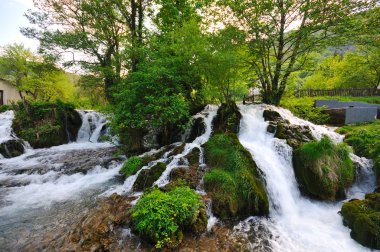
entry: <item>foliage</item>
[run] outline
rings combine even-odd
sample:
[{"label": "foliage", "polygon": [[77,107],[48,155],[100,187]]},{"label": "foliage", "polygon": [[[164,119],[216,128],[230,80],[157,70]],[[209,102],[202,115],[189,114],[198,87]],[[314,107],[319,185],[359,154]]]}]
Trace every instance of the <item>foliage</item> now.
[{"label": "foliage", "polygon": [[295,173],[297,179],[303,192],[309,195],[320,199],[333,200],[344,196],[345,189],[353,184],[355,173],[355,168],[349,156],[350,150],[346,144],[342,143],[335,145],[326,135],[319,141],[312,141],[301,146],[295,150],[293,157],[293,161]]},{"label": "foliage", "polygon": [[0,113],[10,110],[11,110],[14,108],[10,105],[1,105],[0,108]]},{"label": "foliage", "polygon": [[17,136],[27,141],[35,148],[44,148],[67,143],[70,141],[75,141],[79,129],[81,125],[81,120],[79,114],[74,109],[74,105],[58,101],[54,103],[40,102],[22,104],[21,102],[16,109],[15,118],[13,124],[13,128]]},{"label": "foliage", "polygon": [[213,212],[223,219],[238,217],[243,217],[249,215],[264,215],[268,213],[269,203],[258,169],[250,154],[240,143],[236,134],[217,134],[212,136],[205,146],[205,153],[206,163],[211,167],[210,171],[206,172],[204,179],[205,190],[210,193],[213,200]]},{"label": "foliage", "polygon": [[262,87],[263,97],[264,102],[278,105],[285,90],[290,74],[295,71],[303,67],[303,59],[307,57],[311,50],[321,46],[330,38],[334,37],[335,40],[340,30],[338,27],[343,24],[346,18],[355,11],[359,11],[368,2],[362,1],[312,1],[260,1],[262,2],[244,0],[234,1],[225,0],[217,2],[225,7],[222,11],[220,15],[224,15],[229,9],[235,19],[235,25],[247,32],[246,40],[249,44],[252,67],[258,77],[258,80]]},{"label": "foliage", "polygon": [[188,230],[197,225],[200,221],[203,222],[203,232],[207,221],[204,210],[205,208],[200,196],[193,190],[187,187],[180,186],[182,187],[177,187],[168,192],[162,192],[157,187],[144,194],[132,209],[132,219],[135,230],[141,235],[148,238],[155,243],[156,248],[171,247],[177,246],[182,240],[182,232]]},{"label": "foliage", "polygon": [[352,229],[351,236],[354,239],[364,246],[369,247],[375,249],[380,249],[380,208],[379,204],[380,196],[378,193],[374,193],[366,195],[364,200],[354,200],[344,203],[342,207],[341,213],[343,217],[344,222],[348,227]]},{"label": "foliage", "polygon": [[74,95],[75,89],[73,84],[67,77],[63,71],[57,68],[52,60],[48,58],[39,56],[33,53],[20,44],[13,44],[4,47],[4,51],[0,56],[0,76],[16,88],[19,92],[21,98],[36,101],[49,101],[57,99],[68,100]]}]

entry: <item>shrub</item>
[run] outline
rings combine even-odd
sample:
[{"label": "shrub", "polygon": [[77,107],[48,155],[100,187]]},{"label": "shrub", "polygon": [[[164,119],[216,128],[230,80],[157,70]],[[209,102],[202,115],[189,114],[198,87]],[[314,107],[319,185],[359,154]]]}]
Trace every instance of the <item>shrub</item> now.
[{"label": "shrub", "polygon": [[183,231],[190,230],[201,232],[204,231],[207,225],[207,218],[205,214],[205,207],[199,195],[193,190],[188,187],[181,186],[175,188],[168,192],[163,192],[157,188],[145,193],[132,209],[132,216],[133,228],[142,236],[147,238],[155,243],[156,248],[171,247],[176,247],[182,241]]},{"label": "shrub", "polygon": [[14,108],[10,105],[1,105],[0,108],[0,113],[10,110],[11,110]]}]

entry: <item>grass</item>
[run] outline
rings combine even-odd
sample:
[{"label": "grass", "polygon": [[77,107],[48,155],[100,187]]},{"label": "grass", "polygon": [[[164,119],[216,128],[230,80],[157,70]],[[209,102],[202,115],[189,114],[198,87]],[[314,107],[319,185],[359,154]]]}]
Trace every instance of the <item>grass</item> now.
[{"label": "grass", "polygon": [[380,182],[380,119],[372,122],[360,124],[343,126],[343,127],[337,129],[337,132],[341,134],[345,134],[344,142],[345,142],[353,147],[354,151],[357,155],[366,157],[374,160],[374,170],[375,170],[378,182]]}]

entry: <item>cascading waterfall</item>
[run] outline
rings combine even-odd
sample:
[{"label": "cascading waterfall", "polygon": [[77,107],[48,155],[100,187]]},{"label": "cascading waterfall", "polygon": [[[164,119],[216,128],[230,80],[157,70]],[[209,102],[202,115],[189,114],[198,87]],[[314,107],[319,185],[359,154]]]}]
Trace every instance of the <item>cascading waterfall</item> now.
[{"label": "cascading waterfall", "polygon": [[2,143],[9,140],[14,139],[14,137],[12,134],[12,122],[14,118],[14,112],[12,111],[5,111],[7,112],[0,113],[0,143]]},{"label": "cascading waterfall", "polygon": [[[363,247],[350,238],[350,230],[343,226],[342,220],[339,213],[342,203],[330,203],[311,200],[302,196],[299,191],[292,166],[292,149],[282,140],[274,138],[272,134],[267,133],[267,124],[263,117],[263,110],[269,107],[253,105],[249,106],[241,106],[240,109],[243,116],[239,135],[239,139],[243,146],[252,153],[253,157],[259,168],[263,171],[270,204],[270,219],[252,217],[242,222],[234,228],[236,233],[245,236],[250,240],[249,249],[257,251],[287,251],[291,252],[300,251],[366,251],[367,249]],[[322,134],[326,134],[338,141],[342,139],[339,135],[321,126],[317,126],[307,122],[312,130],[314,135],[319,138]],[[286,119],[295,124],[305,124],[305,121],[296,118],[287,111],[282,109],[276,109]],[[356,186],[355,193],[364,188]]]},{"label": "cascading waterfall", "polygon": [[82,119],[82,125],[78,133],[77,142],[98,142],[99,138],[104,127],[107,123],[107,121],[106,117],[98,112],[94,111],[84,110],[77,110],[80,115]]}]

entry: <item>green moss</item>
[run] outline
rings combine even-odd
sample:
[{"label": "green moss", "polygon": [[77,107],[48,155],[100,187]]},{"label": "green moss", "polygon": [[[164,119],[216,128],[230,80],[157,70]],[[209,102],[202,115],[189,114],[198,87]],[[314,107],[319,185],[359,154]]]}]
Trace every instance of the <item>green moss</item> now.
[{"label": "green moss", "polygon": [[236,104],[237,103],[231,102],[227,104],[225,103],[220,106],[217,112],[217,114],[213,121],[213,132],[214,134],[223,133],[238,133],[239,129],[240,122],[241,116],[239,109]]},{"label": "green moss", "polygon": [[344,196],[344,190],[350,186],[351,186],[354,180],[355,172],[353,163],[349,157],[349,147],[344,143],[336,145],[326,136],[319,141],[312,141],[303,145],[294,151],[293,158],[295,173],[297,179],[303,192],[309,195],[320,199],[333,200]]},{"label": "green moss", "polygon": [[236,134],[216,134],[205,144],[205,153],[206,163],[212,168],[204,175],[204,183],[206,191],[211,195],[213,202],[212,206],[214,213],[223,219],[234,217],[243,217],[249,215],[263,215],[268,214],[269,206],[267,195],[257,167],[250,154],[240,143]]},{"label": "green moss", "polygon": [[376,193],[372,194],[367,194],[364,200],[354,200],[343,204],[341,212],[345,224],[352,229],[351,233],[351,237],[363,245],[375,249],[380,249],[380,194]]},{"label": "green moss", "polygon": [[157,187],[145,193],[132,209],[132,220],[134,230],[144,237],[147,238],[155,244],[156,248],[171,247],[176,247],[182,242],[183,232],[189,231],[198,233],[205,232],[207,225],[207,217],[205,211],[205,207],[199,195],[193,190],[187,187],[181,186],[173,189],[167,192],[162,192]]},{"label": "green moss", "polygon": [[152,186],[154,182],[158,179],[165,170],[166,168],[166,164],[160,162],[148,169],[144,170],[141,171],[138,176],[133,186],[134,191],[142,191],[146,188],[148,188]]},{"label": "green moss", "polygon": [[133,175],[144,166],[144,161],[142,157],[137,156],[133,156],[129,158],[128,159],[125,163],[124,162],[122,169],[121,167],[120,173],[127,177]]}]

